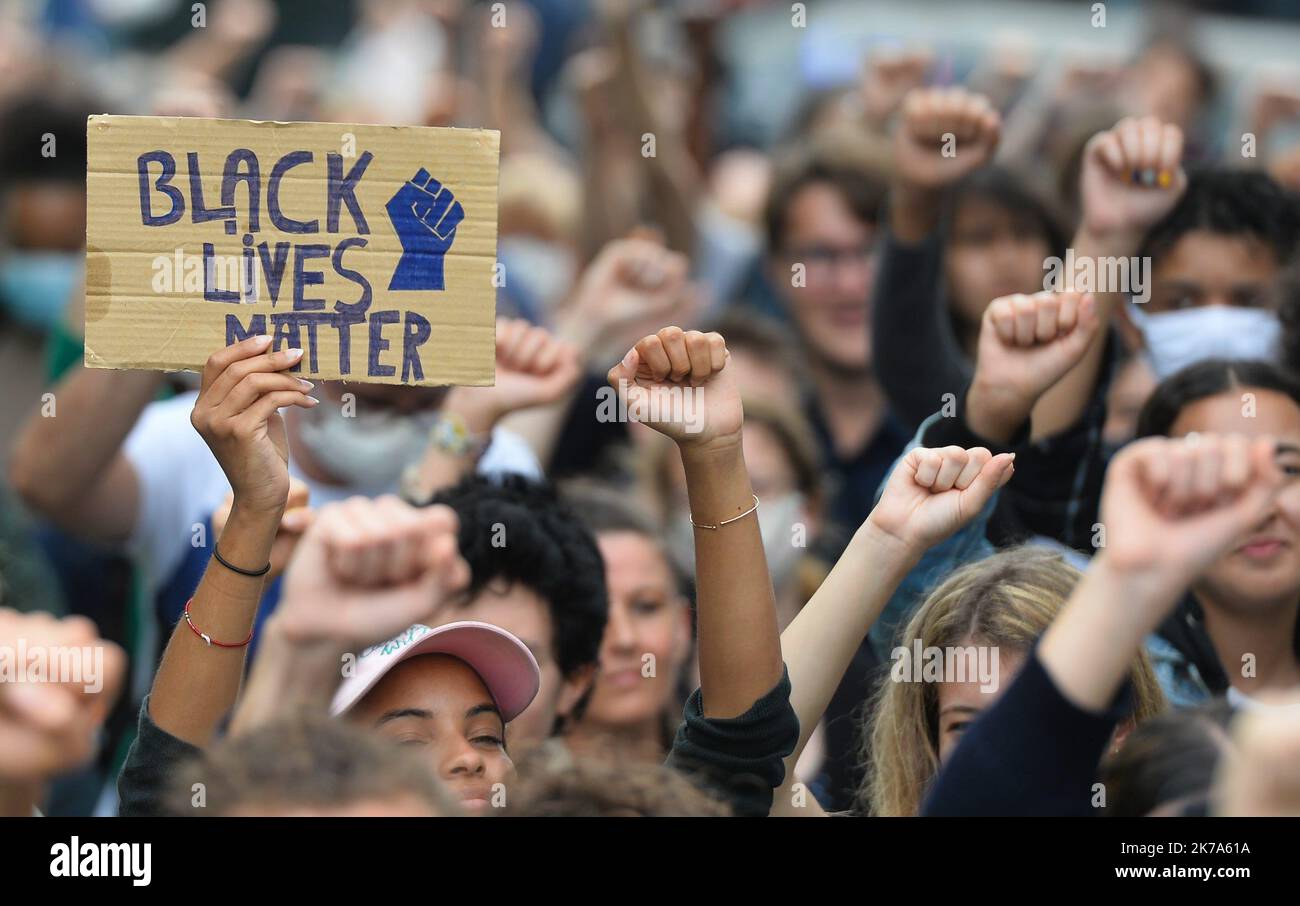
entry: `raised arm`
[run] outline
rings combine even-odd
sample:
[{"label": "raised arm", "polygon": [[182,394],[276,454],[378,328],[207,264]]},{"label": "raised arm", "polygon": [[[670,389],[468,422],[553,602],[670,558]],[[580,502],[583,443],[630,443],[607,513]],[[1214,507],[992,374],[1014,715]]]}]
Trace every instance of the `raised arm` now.
[{"label": "raised arm", "polygon": [[941,296],[942,254],[937,229],[944,194],[953,183],[988,162],[997,147],[999,117],[984,98],[958,89],[917,89],[908,93],[893,136],[894,175],[889,198],[889,229],[884,240],[874,289],[873,354],[876,370],[893,406],[912,427],[941,406],[943,394],[959,392],[969,378],[971,363],[952,327]]},{"label": "raised arm", "polygon": [[894,174],[890,197],[889,224],[894,235],[901,243],[914,244],[926,238],[937,228],[945,191],[955,183],[987,163],[996,151],[1001,127],[1000,116],[985,97],[958,87],[913,89],[905,98],[893,138]]},{"label": "raised arm", "polygon": [[[648,133],[656,136],[656,152],[637,161],[647,167],[644,204],[655,216],[655,220],[663,229],[668,247],[689,254],[695,247],[694,211],[703,186],[702,176],[689,152],[687,135],[673,123],[666,122],[658,114],[645,66],[640,57],[634,28],[640,2],[627,4],[606,4],[604,10],[611,32],[611,43],[616,62],[612,88],[620,123],[628,132],[634,147],[643,141],[642,136]],[[699,97],[693,94],[692,103],[699,104]],[[689,118],[683,117],[683,127],[689,123]]]},{"label": "raised arm", "polygon": [[92,369],[77,366],[52,389],[53,413],[44,404],[30,416],[18,434],[9,473],[10,482],[29,508],[71,534],[92,540],[113,543],[124,541],[133,529],[137,517],[139,488],[136,472],[122,451],[124,440],[162,384],[163,374],[156,372]]},{"label": "raised arm", "polygon": [[[796,760],[862,640],[892,599],[894,592],[926,553],[980,514],[998,487],[1010,479],[1012,456],[975,445],[970,449],[950,445],[940,449],[913,448],[895,467],[877,504],[830,575],[781,638],[794,689],[792,701],[801,721],[801,741],[792,758]],[[985,311],[979,344],[979,365],[961,416],[967,423],[960,436],[1004,446],[1028,416],[1036,398],[1078,360],[1097,327],[1091,299],[1074,294],[1042,294],[995,299]],[[780,814],[808,814],[806,809],[790,807],[795,798],[788,789],[777,793],[775,806]],[[889,621],[894,624],[905,616],[895,612]]]},{"label": "raised arm", "polygon": [[807,814],[793,793],[793,767],[822,716],[861,642],[897,587],[927,549],[950,536],[981,511],[991,496],[1014,473],[1010,454],[992,455],[987,449],[940,449],[913,448],[897,465],[887,481],[882,496],[824,582],[786,630],[781,640],[792,684],[792,703],[800,719],[800,744],[788,758],[786,788],[776,794],[773,814]]},{"label": "raised arm", "polygon": [[270,336],[253,337],[212,354],[204,370],[202,386],[191,419],[225,472],[234,494],[230,512],[214,548],[225,564],[213,557],[187,609],[189,614],[176,624],[153,683],[148,712],[157,726],[171,735],[199,747],[205,746],[236,700],[242,678],[246,649],[263,591],[265,575],[257,573],[268,564],[289,493],[288,446],[279,407],[313,408],[317,401],[306,394],[310,384],[284,372],[302,356],[302,350],[269,351]]},{"label": "raised arm", "polygon": [[[583,367],[590,369],[621,355],[641,337],[666,322],[688,319],[692,296],[687,289],[688,258],[647,239],[618,239],[607,243],[583,273],[567,304],[557,313],[553,332],[557,340],[580,351]],[[525,437],[542,463],[550,463],[575,394],[571,386],[555,402],[512,413],[503,419],[503,425]]]},{"label": "raised arm", "polygon": [[1259,523],[1282,483],[1272,439],[1203,435],[1195,439],[1152,438],[1132,444],[1115,457],[1107,476],[1101,513],[1108,540],[1005,694],[965,732],[962,740],[938,776],[922,810],[923,815],[1051,815],[1088,813],[1097,767],[1124,708],[1120,691],[1146,636],[1165,619],[1197,576]]},{"label": "raised arm", "polygon": [[[1083,216],[1071,246],[1076,260],[1094,264],[1093,273],[1107,273],[1106,259],[1127,259],[1138,253],[1144,234],[1174,207],[1188,183],[1182,167],[1183,136],[1179,127],[1148,117],[1122,119],[1113,129],[1094,135],[1085,148],[1080,185]],[[1096,391],[1104,353],[1104,341],[1096,340],[1078,364],[1044,395],[1033,411],[1033,438],[1050,437],[1076,424]],[[1075,274],[1063,273],[1063,283],[1053,289],[1106,289],[1096,294],[1103,324],[1130,293],[1139,293],[1130,267],[1128,287],[1076,286]]]},{"label": "raised arm", "polygon": [[[498,319],[496,326],[495,383],[492,387],[452,387],[440,410],[440,416],[454,435],[442,434],[432,440],[425,453],[403,484],[404,495],[414,502],[424,502],[473,471],[496,426],[513,413],[524,419],[569,399],[582,374],[576,346],[558,338],[545,329],[521,319]],[[545,423],[545,416],[537,415],[534,424]]]},{"label": "raised arm", "polygon": [[490,15],[482,15],[474,25],[465,30],[470,34],[477,34],[478,52],[475,62],[479,67],[483,95],[484,127],[498,129],[501,133],[501,151],[503,155],[518,153],[540,153],[559,156],[565,152],[549,135],[541,123],[541,116],[531,92],[530,78],[540,30],[536,15],[528,4],[512,3],[506,9],[508,27],[495,27]]},{"label": "raised arm", "polygon": [[[1093,433],[1081,426],[1048,441],[1030,443],[1031,412],[1049,389],[1094,347],[1100,327],[1095,300],[1087,294],[1043,292],[1028,296],[1011,296],[996,300],[986,310],[979,340],[976,373],[966,394],[960,399],[954,417],[933,419],[922,436],[922,445],[988,446],[992,450],[1017,453],[1018,482],[999,499],[999,521],[1016,525],[1024,532],[1041,535],[1088,553],[1105,466],[1100,447]],[[1078,327],[1045,345],[1038,339],[1066,329],[1073,323]]]},{"label": "raised arm", "polygon": [[774,595],[766,565],[753,491],[742,453],[743,414],[738,390],[727,364],[729,355],[723,337],[669,326],[639,341],[607,375],[610,383],[627,403],[629,415],[671,438],[678,446],[685,472],[695,539],[699,659],[704,716],[730,719],[744,713],[780,681],[783,671]]},{"label": "raised arm", "polygon": [[267,621],[263,643],[231,725],[231,733],[241,733],[278,717],[304,709],[326,712],[343,674],[344,656],[392,638],[416,623],[435,625],[449,598],[469,582],[470,572],[457,547],[458,518],[449,507],[439,505],[418,509],[390,495],[373,500],[357,497],[324,507],[300,543],[286,575],[283,596],[275,614]]},{"label": "raised arm", "polygon": [[981,327],[975,374],[965,399],[963,417],[966,425],[974,434],[996,445],[1006,444],[1023,431],[1040,399],[1092,349],[1099,325],[1096,298],[1091,294],[1043,292],[1030,295],[1013,295],[994,300],[985,311]]},{"label": "raised arm", "polygon": [[1039,646],[1039,658],[1064,696],[1084,710],[1101,711],[1113,700],[1146,636],[1155,630],[1182,597],[1189,584],[1260,521],[1281,485],[1282,476],[1275,462],[1276,444],[1270,437],[1252,441],[1240,436],[1203,435],[1186,439],[1147,438],[1124,449],[1109,468],[1102,500],[1102,523],[1106,529],[1106,541],[1065,608],[1045,634]]}]

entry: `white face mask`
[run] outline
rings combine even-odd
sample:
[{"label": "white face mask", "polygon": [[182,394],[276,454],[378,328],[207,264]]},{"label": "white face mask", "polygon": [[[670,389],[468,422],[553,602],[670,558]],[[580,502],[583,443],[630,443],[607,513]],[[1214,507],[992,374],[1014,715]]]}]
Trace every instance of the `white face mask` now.
[{"label": "white face mask", "polygon": [[1150,314],[1137,305],[1131,305],[1129,311],[1134,324],[1140,329],[1146,340],[1146,354],[1158,381],[1190,365],[1210,358],[1276,360],[1282,327],[1276,313],[1266,309],[1225,306],[1208,306]]},{"label": "white face mask", "polygon": [[499,240],[498,258],[504,266],[505,278],[508,284],[521,287],[529,302],[538,308],[537,315],[549,313],[572,289],[577,269],[573,254],[561,245],[526,236],[507,236]]},{"label": "white face mask", "polygon": [[[806,546],[797,546],[796,540],[807,542],[808,538],[796,539],[794,529],[796,522],[804,518],[804,496],[797,491],[763,501],[758,510],[760,531],[768,568],[774,587],[779,590],[792,576],[796,567],[806,550]],[[672,556],[687,570],[694,572],[694,532],[688,512],[681,512],[672,516],[667,531],[667,543]]]},{"label": "white face mask", "polygon": [[322,405],[299,414],[298,438],[308,449],[312,457],[345,484],[367,493],[389,491],[396,487],[405,468],[419,460],[428,445],[430,431],[438,416],[436,410],[405,415],[383,410],[360,413],[353,417],[345,417],[337,407]]},{"label": "white face mask", "polygon": [[[798,539],[794,531],[796,523],[804,519],[804,496],[798,492],[791,492],[762,503],[758,514],[763,545],[769,571],[775,588],[780,589],[793,575],[796,567],[805,552],[808,539],[806,521]],[[802,546],[795,542],[802,542]]]}]

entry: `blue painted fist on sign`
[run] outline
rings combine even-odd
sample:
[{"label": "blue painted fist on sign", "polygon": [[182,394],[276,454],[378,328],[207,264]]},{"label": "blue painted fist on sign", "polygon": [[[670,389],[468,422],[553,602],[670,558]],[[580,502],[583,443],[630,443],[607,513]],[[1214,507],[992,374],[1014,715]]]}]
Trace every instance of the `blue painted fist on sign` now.
[{"label": "blue painted fist on sign", "polygon": [[444,290],[444,259],[455,239],[456,228],[464,218],[463,208],[450,191],[421,167],[412,180],[403,185],[386,205],[386,211],[402,245],[403,251],[389,285],[390,290]]}]

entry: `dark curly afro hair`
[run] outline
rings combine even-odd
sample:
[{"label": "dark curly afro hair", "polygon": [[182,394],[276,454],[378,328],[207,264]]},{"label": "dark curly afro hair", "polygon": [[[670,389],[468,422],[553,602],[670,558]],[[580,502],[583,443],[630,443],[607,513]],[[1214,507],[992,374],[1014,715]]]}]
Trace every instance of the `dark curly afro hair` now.
[{"label": "dark curly afro hair", "polygon": [[466,595],[471,599],[495,582],[520,583],[546,601],[554,624],[557,662],[564,676],[596,662],[607,618],[608,606],[603,561],[594,537],[574,511],[560,501],[553,487],[514,474],[492,479],[474,476],[436,495],[432,502],[446,504],[456,511],[460,521],[459,545],[473,575]]}]

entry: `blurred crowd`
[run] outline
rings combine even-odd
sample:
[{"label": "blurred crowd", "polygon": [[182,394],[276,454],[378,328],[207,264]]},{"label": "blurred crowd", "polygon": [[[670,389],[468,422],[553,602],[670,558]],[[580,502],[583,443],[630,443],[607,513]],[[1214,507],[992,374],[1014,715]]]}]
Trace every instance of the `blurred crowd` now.
[{"label": "blurred crowd", "polygon": [[[0,9],[0,460],[0,649],[99,650],[98,688],[0,678],[0,814],[504,814],[535,815],[1300,814],[1300,484],[1300,133],[1300,10],[1287,3],[833,2],[650,0],[26,0]],[[500,130],[496,386],[442,388],[299,381],[292,352],[255,338],[215,351],[202,374],[84,369],[85,117],[99,113],[468,127]],[[698,425],[627,411],[673,391],[701,391]],[[952,673],[954,651],[969,654],[972,675]]]}]

